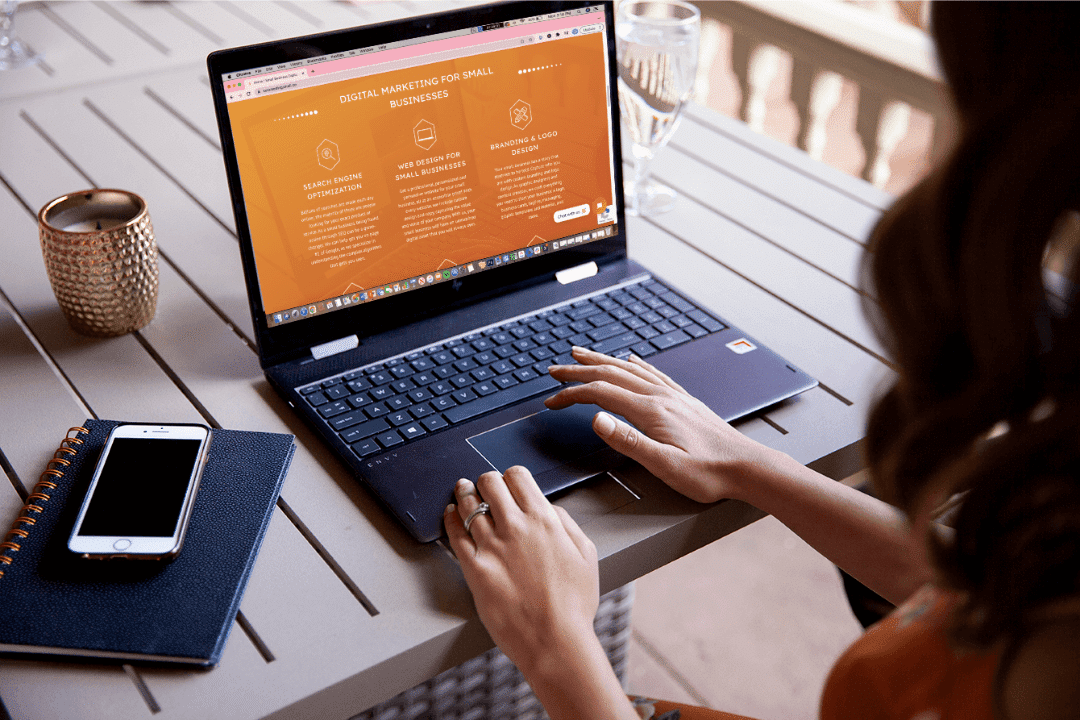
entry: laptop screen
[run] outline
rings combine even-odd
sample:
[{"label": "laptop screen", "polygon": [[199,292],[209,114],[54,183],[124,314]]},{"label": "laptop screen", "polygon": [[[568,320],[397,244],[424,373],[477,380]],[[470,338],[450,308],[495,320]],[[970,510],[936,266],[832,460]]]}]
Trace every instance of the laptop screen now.
[{"label": "laptop screen", "polygon": [[453,30],[435,24],[430,34],[353,47],[334,46],[334,52],[225,72],[216,78],[224,93],[262,311],[268,328],[298,323],[515,264],[526,263],[617,235],[617,175],[608,51],[610,39],[603,4],[581,6]]}]

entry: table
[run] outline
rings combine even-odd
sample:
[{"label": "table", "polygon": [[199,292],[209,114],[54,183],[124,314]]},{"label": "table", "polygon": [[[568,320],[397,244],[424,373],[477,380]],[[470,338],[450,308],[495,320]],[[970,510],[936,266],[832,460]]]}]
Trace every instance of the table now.
[{"label": "table", "polygon": [[[66,429],[90,416],[133,421],[203,422],[222,427],[294,433],[298,450],[221,663],[209,672],[62,662],[0,660],[0,697],[12,718],[347,718],[491,647],[457,567],[445,546],[415,544],[270,388],[259,369],[204,61],[212,49],[431,11],[433,3],[282,3],[29,3],[18,12],[17,33],[45,57],[42,66],[0,76],[0,202],[4,254],[0,261],[0,460],[8,479],[0,478],[0,516],[8,523]],[[682,193],[676,211],[655,220],[629,220],[630,254],[819,379],[822,386],[738,426],[741,431],[837,479],[857,472],[864,421],[875,390],[891,373],[885,351],[862,316],[858,277],[864,239],[891,197],[704,108],[692,106],[672,143],[656,160],[656,173]],[[35,211],[53,197],[90,186],[130,188],[147,198],[161,252],[160,300],[154,321],[138,333],[107,340],[88,339],[70,331],[49,288],[36,236]],[[759,518],[761,513],[734,501],[698,506],[640,472],[627,480],[634,493],[609,479],[581,487],[560,500],[599,547],[602,592],[609,591]]]}]

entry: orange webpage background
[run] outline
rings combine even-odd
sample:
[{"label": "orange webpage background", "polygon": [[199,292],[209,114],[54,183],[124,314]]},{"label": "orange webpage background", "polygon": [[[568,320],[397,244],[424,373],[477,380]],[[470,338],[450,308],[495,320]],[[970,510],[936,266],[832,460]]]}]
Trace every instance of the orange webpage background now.
[{"label": "orange webpage background", "polygon": [[[264,308],[269,313],[379,286],[598,227],[598,209],[613,204],[603,35],[597,33],[262,97],[228,105]],[[588,204],[585,215],[556,223],[555,211]],[[426,100],[400,106],[391,105],[419,95]],[[415,81],[413,90],[399,87]]]}]

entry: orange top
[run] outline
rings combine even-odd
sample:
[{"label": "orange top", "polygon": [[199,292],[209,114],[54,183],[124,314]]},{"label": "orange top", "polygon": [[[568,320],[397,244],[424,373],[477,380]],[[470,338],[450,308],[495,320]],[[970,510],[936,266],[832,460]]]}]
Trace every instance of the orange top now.
[{"label": "orange top", "polygon": [[947,720],[955,718],[978,720],[994,718],[994,678],[1001,652],[959,652],[949,644],[946,633],[950,610],[956,603],[956,597],[931,586],[925,586],[894,612],[871,628],[842,655],[830,673],[822,698],[820,717],[824,720]]}]

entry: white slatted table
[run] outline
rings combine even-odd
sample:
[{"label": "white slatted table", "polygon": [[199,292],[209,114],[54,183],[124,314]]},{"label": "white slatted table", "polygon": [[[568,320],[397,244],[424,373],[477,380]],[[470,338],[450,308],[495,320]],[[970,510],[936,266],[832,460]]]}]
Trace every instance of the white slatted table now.
[{"label": "white slatted table", "polygon": [[[294,433],[299,447],[221,664],[209,672],[97,664],[0,660],[0,697],[12,718],[347,718],[491,647],[456,565],[442,546],[414,543],[270,388],[259,371],[204,60],[213,49],[431,11],[434,3],[242,3],[29,3],[20,8],[17,33],[45,58],[41,66],[0,76],[0,212],[3,254],[0,265],[0,459],[10,482],[0,477],[0,520],[6,528],[64,431],[89,416],[137,421],[206,422],[223,427]],[[656,173],[682,193],[678,210],[655,221],[630,220],[630,254],[817,377],[823,386],[738,428],[839,479],[859,469],[858,447],[870,397],[889,372],[882,350],[861,314],[857,278],[863,240],[890,197],[707,110],[692,108],[672,143],[656,161]],[[161,252],[161,290],[156,318],[141,332],[109,340],[86,339],[69,330],[48,285],[37,239],[35,211],[53,197],[90,186],[130,188],[147,198]],[[599,547],[602,591],[613,589],[751,522],[760,514],[734,501],[700,507],[650,478],[633,478],[637,499],[610,481],[580,488],[561,500]]]}]

